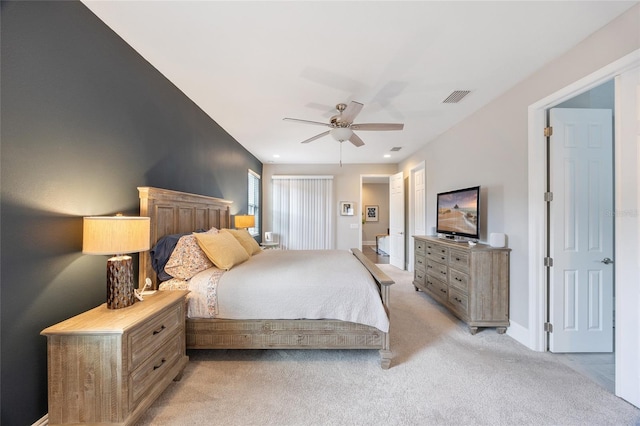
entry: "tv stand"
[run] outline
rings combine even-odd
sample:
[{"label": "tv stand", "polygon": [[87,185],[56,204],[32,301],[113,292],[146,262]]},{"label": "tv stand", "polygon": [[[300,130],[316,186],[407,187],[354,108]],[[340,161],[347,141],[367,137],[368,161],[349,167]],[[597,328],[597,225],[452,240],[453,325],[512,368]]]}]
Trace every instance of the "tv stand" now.
[{"label": "tv stand", "polygon": [[414,263],[415,267],[413,284],[416,290],[421,290],[443,305],[468,325],[472,334],[476,333],[479,327],[496,327],[498,333],[503,334],[509,325],[509,264],[510,248],[495,248],[479,243],[473,246],[463,245],[447,239],[423,236],[414,236]]}]

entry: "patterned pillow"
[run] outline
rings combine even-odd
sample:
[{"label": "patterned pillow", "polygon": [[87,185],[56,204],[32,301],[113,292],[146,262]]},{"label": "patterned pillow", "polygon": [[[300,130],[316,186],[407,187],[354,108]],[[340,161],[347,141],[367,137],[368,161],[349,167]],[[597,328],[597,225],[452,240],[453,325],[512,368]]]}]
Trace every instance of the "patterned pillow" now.
[{"label": "patterned pillow", "polygon": [[[182,237],[178,240],[177,244],[165,266],[166,273],[176,278],[184,280],[188,280],[195,274],[213,266],[213,264],[199,246],[196,239],[195,234],[190,234]],[[218,230],[213,228],[204,234],[217,234]]]}]

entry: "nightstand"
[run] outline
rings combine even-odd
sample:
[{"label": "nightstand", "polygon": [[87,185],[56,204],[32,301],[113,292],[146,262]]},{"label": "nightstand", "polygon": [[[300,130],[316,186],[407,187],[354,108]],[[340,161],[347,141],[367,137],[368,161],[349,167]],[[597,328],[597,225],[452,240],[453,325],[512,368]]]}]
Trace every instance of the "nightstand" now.
[{"label": "nightstand", "polygon": [[45,329],[40,334],[47,336],[48,374],[48,424],[90,423],[111,424],[133,424],[174,379],[178,381],[188,361],[185,344],[185,304],[188,291],[160,291],[129,307],[118,309],[108,309],[105,304]]},{"label": "nightstand", "polygon": [[268,249],[275,249],[279,248],[279,243],[275,242],[264,242],[259,245],[261,245],[263,249],[267,250]]}]

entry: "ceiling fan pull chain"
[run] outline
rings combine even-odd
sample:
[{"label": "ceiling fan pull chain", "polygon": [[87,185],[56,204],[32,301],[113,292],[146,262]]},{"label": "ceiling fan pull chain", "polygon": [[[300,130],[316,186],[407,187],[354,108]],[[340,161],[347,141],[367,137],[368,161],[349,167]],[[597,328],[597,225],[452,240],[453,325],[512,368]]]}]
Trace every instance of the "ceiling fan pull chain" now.
[{"label": "ceiling fan pull chain", "polygon": [[339,142],[340,148],[340,167],[342,167],[342,142]]}]

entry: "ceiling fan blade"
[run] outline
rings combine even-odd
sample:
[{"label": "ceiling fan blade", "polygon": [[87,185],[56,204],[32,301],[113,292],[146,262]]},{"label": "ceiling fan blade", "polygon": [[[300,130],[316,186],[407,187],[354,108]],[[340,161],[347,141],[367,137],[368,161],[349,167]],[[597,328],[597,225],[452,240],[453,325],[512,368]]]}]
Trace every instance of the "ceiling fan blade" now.
[{"label": "ceiling fan blade", "polygon": [[359,124],[352,124],[350,127],[355,130],[376,131],[386,131],[399,130],[403,130],[405,124],[399,123],[363,123]]},{"label": "ceiling fan blade", "polygon": [[324,132],[315,136],[301,142],[302,143],[308,143],[323,137],[329,135],[330,131],[325,131],[327,132]]},{"label": "ceiling fan blade", "polygon": [[350,142],[357,147],[363,146],[364,144],[364,143],[361,138],[354,133],[353,133],[349,139]]},{"label": "ceiling fan blade", "polygon": [[363,108],[363,104],[352,100],[342,113],[342,120],[352,124],[353,121]]},{"label": "ceiling fan blade", "polygon": [[291,121],[306,124],[318,125],[326,127],[333,127],[329,124],[315,121],[306,120],[291,118],[283,118],[284,121]]}]

